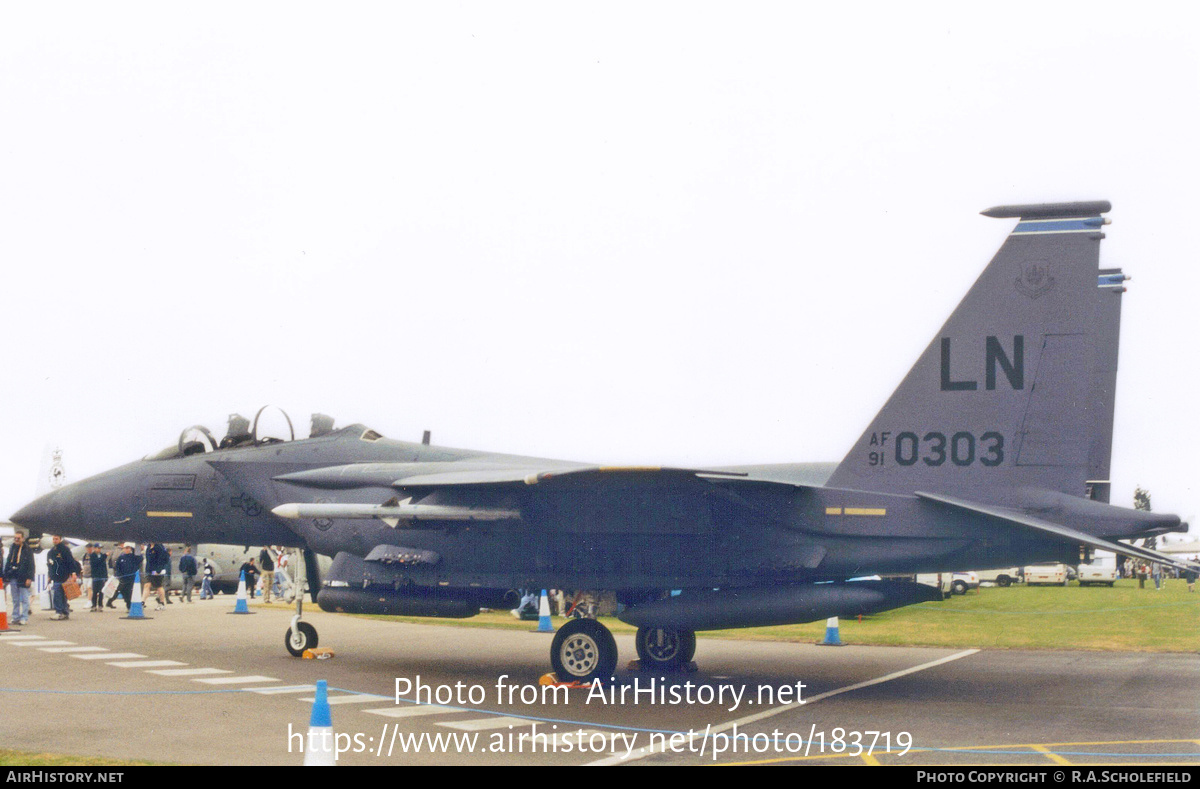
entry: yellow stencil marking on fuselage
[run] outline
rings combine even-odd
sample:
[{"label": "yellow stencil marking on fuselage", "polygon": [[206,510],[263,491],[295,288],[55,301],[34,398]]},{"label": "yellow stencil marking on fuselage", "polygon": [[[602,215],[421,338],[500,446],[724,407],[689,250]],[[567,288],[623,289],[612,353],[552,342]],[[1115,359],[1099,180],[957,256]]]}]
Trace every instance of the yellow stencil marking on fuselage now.
[{"label": "yellow stencil marking on fuselage", "polygon": [[146,511],[146,517],[177,517],[190,518],[194,516],[191,512],[156,511],[155,511]]},{"label": "yellow stencil marking on fuselage", "polygon": [[845,515],[872,516],[884,516],[888,513],[885,508],[851,508],[847,507],[845,510]]}]

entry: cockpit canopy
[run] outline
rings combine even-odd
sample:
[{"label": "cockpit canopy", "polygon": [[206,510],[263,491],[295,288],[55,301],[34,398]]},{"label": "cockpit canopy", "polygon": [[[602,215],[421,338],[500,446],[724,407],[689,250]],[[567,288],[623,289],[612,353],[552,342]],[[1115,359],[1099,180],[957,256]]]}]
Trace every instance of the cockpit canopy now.
[{"label": "cockpit canopy", "polygon": [[[218,441],[210,430],[202,425],[194,425],[183,430],[176,443],[146,457],[145,460],[166,460],[236,448],[288,442],[295,440],[295,432],[290,417],[280,408],[268,405],[259,409],[252,421],[237,413],[229,414],[225,436]],[[334,418],[324,414],[314,413],[311,418],[309,439],[334,433]],[[354,425],[342,430],[358,430],[363,440],[375,441],[383,437],[379,434],[360,425]]]}]

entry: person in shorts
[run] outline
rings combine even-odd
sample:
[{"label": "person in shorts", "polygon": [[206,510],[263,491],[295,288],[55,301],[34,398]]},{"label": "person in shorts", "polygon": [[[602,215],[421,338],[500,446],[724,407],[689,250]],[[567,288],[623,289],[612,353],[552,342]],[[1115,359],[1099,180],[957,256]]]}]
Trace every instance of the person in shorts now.
[{"label": "person in shorts", "polygon": [[160,543],[153,543],[146,551],[147,589],[142,592],[147,599],[153,594],[158,600],[156,610],[165,610],[165,584],[170,557],[164,546]]}]

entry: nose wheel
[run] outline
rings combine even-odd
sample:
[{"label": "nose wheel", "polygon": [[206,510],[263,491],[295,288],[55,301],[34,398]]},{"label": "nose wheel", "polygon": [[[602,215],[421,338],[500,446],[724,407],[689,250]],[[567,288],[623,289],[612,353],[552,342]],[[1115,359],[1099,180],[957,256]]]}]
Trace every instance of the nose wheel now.
[{"label": "nose wheel", "polygon": [[295,626],[288,629],[285,635],[285,645],[289,653],[296,658],[302,656],[305,650],[315,648],[318,644],[318,634],[314,627],[306,622],[298,622]]},{"label": "nose wheel", "polygon": [[605,626],[593,619],[573,619],[564,624],[556,633],[551,648],[551,663],[559,682],[588,682],[594,680],[608,681],[615,669],[618,655],[615,639]]},{"label": "nose wheel", "polygon": [[316,629],[310,624],[301,620],[303,609],[303,586],[298,591],[295,601],[296,605],[296,612],[291,621],[291,625],[285,635],[285,647],[293,657],[302,657],[305,650],[316,648],[318,644],[318,635]]}]

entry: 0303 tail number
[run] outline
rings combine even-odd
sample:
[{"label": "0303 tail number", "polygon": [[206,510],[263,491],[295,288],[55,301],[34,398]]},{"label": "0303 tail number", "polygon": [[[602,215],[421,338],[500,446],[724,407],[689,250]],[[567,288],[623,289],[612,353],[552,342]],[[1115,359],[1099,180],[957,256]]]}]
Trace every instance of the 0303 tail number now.
[{"label": "0303 tail number", "polygon": [[912,466],[920,462],[932,467],[937,467],[947,463],[960,467],[968,467],[978,463],[986,467],[996,467],[1001,465],[1005,458],[1005,443],[1003,435],[996,431],[988,431],[978,435],[968,431],[960,431],[950,434],[939,431],[930,431],[922,435],[913,431],[880,431],[872,434],[870,445],[875,448],[868,451],[868,464],[873,467],[885,466],[892,462],[902,466]]}]

